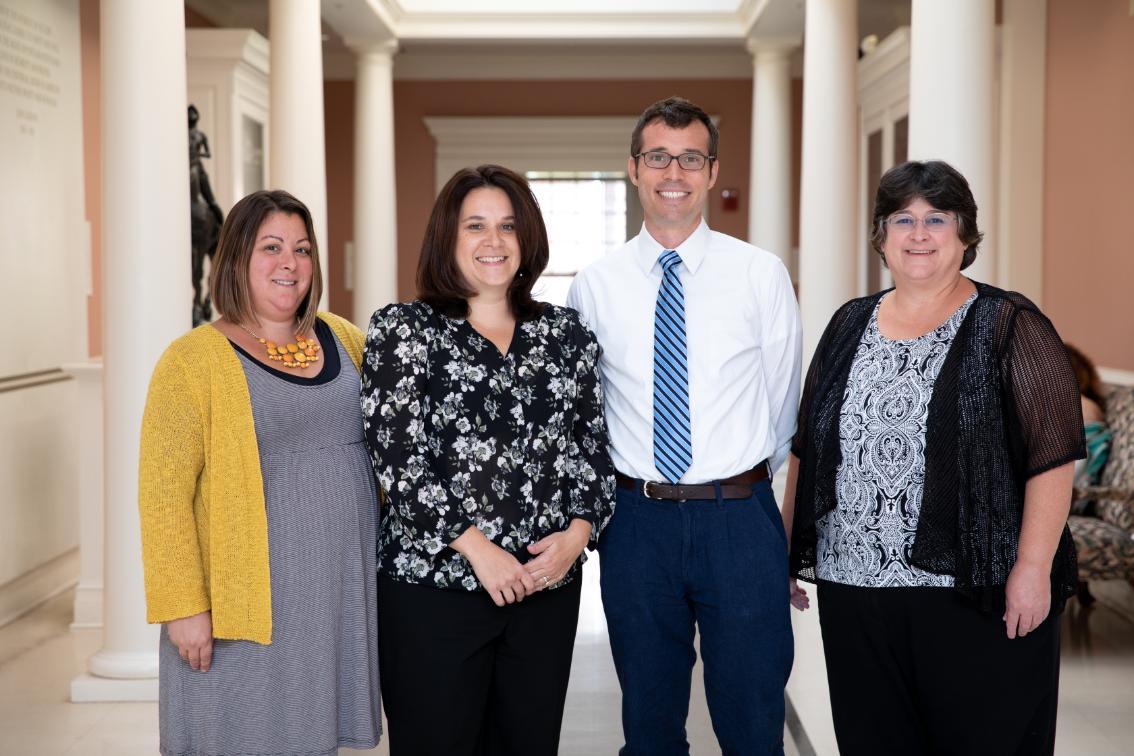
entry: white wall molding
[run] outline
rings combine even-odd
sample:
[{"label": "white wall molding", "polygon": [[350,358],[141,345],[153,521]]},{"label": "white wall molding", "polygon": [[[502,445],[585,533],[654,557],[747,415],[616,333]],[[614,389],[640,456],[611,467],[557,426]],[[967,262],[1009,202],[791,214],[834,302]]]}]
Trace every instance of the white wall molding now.
[{"label": "white wall molding", "polygon": [[[411,46],[401,51],[395,59],[394,80],[499,80],[650,79],[683,80],[705,78],[751,79],[752,75],[751,57],[745,51],[742,39],[733,43],[702,45],[673,47],[588,45],[583,51],[577,46],[494,45],[490,48],[470,47]],[[343,78],[348,72],[346,66],[335,65],[334,72],[334,78]],[[674,66],[675,54],[680,58],[680,65]]]},{"label": "white wall molding", "polygon": [[[695,5],[681,0],[654,0],[650,4],[629,0],[567,0],[532,3],[521,0],[481,0],[473,12],[465,0],[356,0],[323,8],[324,16],[335,29],[354,29],[365,35],[390,35],[401,41],[483,40],[496,41],[515,39],[562,40],[606,39],[632,41],[667,39],[675,41],[741,39],[770,13],[780,25],[785,14],[776,10],[786,3],[769,0],[703,0]],[[197,5],[216,5],[215,0],[195,0]],[[801,26],[800,14],[787,14]]]},{"label": "white wall molding", "polygon": [[36,568],[31,570],[0,586],[0,628],[29,612],[75,585],[79,569],[79,550],[74,548]]},{"label": "white wall molding", "polygon": [[423,120],[437,144],[435,180],[438,189],[460,168],[486,163],[497,163],[522,173],[529,170],[552,171],[626,171],[629,154],[629,140],[637,119],[633,116],[621,117],[431,117]]},{"label": "white wall molding", "polygon": [[1097,370],[1102,381],[1112,384],[1130,386],[1134,386],[1134,371],[1118,369],[1114,368],[1098,367]]}]

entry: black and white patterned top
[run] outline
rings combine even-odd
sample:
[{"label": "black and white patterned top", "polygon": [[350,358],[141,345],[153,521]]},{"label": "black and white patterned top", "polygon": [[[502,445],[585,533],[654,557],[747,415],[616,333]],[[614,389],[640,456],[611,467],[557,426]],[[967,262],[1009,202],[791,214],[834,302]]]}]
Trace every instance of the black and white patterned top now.
[{"label": "black and white patterned top", "polygon": [[863,587],[924,586],[952,587],[953,576],[930,573],[910,564],[909,557],[917,527],[925,475],[925,443],[929,404],[935,381],[959,327],[976,296],[975,292],[937,329],[911,340],[888,340],[879,331],[876,305],[858,346],[850,372],[840,416],[840,441],[843,460],[836,473],[837,507],[817,521],[818,578]]},{"label": "black and white patterned top", "polygon": [[[402,582],[473,591],[481,587],[466,559],[448,545],[472,525],[478,527],[488,539],[524,562],[531,558],[525,547],[554,532],[564,530],[574,517],[592,522],[592,547],[613,511],[614,485],[597,363],[600,352],[598,342],[572,309],[546,305],[539,318],[518,323],[508,352],[504,355],[465,320],[443,316],[421,301],[387,306],[374,314],[369,326],[361,382],[365,435],[375,472],[386,496],[379,539],[379,571]],[[563,582],[576,576],[582,557]]]}]

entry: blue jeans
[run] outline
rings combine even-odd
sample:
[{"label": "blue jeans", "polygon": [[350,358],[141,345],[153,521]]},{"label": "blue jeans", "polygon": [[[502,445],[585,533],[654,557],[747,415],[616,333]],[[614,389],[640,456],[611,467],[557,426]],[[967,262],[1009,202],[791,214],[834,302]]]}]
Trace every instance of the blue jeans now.
[{"label": "blue jeans", "polygon": [[638,492],[618,488],[615,512],[599,543],[602,597],[616,670],[622,691],[622,718],[625,741],[621,756],[663,756],[689,753],[686,730],[692,670],[695,662],[694,627],[699,628],[708,710],[723,755],[783,753],[784,689],[793,661],[793,641],[789,613],[787,552],[782,522],[768,481],[755,484],[748,499],[725,500],[717,499],[680,502],[650,500]]}]

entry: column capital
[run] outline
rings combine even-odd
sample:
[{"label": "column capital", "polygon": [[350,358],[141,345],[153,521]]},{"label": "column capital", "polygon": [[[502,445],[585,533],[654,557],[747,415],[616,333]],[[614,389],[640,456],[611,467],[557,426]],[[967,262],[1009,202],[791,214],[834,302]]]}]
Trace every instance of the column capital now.
[{"label": "column capital", "polygon": [[802,38],[797,36],[769,37],[759,37],[751,36],[746,39],[746,49],[754,57],[765,54],[787,57],[802,45]]},{"label": "column capital", "polygon": [[344,38],[344,44],[360,58],[370,56],[383,57],[392,60],[393,56],[399,51],[399,42],[395,39],[372,39]]}]

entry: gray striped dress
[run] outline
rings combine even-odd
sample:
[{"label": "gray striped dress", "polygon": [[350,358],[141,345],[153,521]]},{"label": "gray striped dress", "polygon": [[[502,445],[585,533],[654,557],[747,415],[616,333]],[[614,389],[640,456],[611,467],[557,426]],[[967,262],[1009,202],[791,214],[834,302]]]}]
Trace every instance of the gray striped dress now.
[{"label": "gray striped dress", "polygon": [[[273,628],[272,644],[262,645],[247,641],[215,640],[211,670],[194,672],[179,655],[163,626],[160,650],[160,747],[165,756],[333,756],[339,747],[373,748],[381,732],[376,621],[376,552],[377,495],[363,437],[358,375],[348,355],[325,325],[317,330],[327,361],[320,376],[297,383],[280,377],[275,371],[240,353],[251,396],[267,509]],[[336,355],[326,355],[334,344],[340,368],[332,375]]]}]

